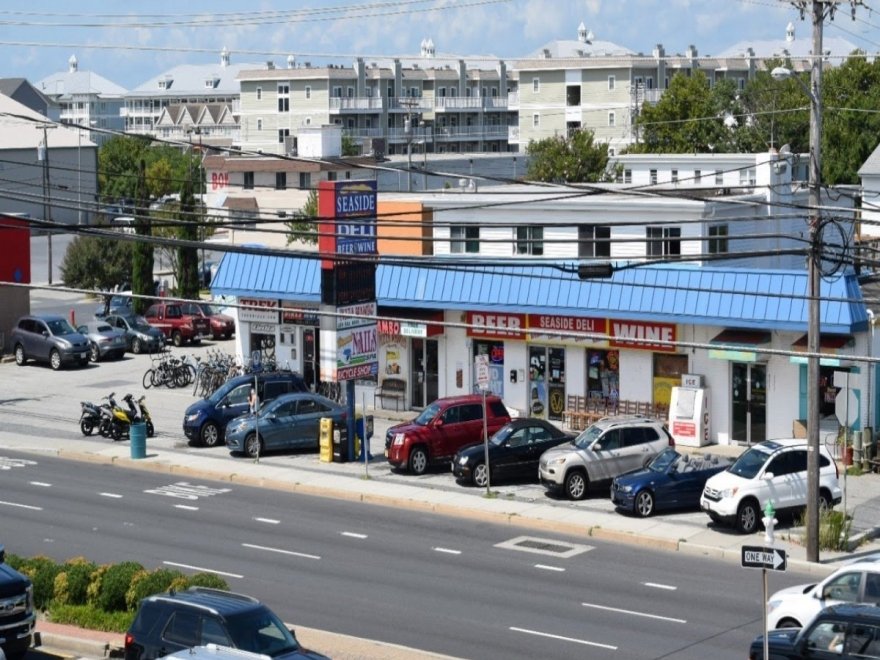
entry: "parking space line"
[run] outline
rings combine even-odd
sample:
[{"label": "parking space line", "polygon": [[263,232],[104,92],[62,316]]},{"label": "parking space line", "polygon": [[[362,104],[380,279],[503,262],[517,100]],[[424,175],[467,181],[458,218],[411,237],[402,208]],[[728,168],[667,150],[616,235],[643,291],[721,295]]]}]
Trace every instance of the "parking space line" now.
[{"label": "parking space line", "polygon": [[433,550],[437,552],[442,553],[456,555],[460,555],[463,553],[459,550],[451,549],[440,547],[434,547]]},{"label": "parking space line", "polygon": [[615,651],[619,648],[617,646],[600,643],[543,632],[511,626],[509,629],[512,631],[563,641]]},{"label": "parking space line", "polygon": [[683,624],[687,623],[686,619],[681,619],[635,611],[588,603],[582,603],[582,606],[586,607],[635,616]]},{"label": "parking space line", "polygon": [[547,565],[541,564],[535,564],[534,567],[538,569],[559,572],[564,572],[565,568]]},{"label": "parking space line", "polygon": [[655,583],[651,582],[647,582],[643,584],[648,587],[672,591],[677,590],[677,586]]}]

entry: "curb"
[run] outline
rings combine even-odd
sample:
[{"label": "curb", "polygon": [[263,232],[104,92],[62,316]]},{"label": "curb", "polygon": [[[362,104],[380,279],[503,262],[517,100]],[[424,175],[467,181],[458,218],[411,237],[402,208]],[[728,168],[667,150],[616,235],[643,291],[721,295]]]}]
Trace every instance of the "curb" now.
[{"label": "curb", "polygon": [[124,650],[108,641],[91,640],[57,633],[36,631],[34,635],[34,647],[39,648],[42,652],[57,651],[63,654],[74,654],[91,658],[118,658],[123,656]]}]

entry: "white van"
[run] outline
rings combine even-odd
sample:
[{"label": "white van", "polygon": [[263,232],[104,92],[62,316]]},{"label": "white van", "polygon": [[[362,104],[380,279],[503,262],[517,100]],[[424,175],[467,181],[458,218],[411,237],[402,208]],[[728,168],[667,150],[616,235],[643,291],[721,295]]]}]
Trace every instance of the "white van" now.
[{"label": "white van", "polygon": [[[707,481],[701,497],[701,507],[714,522],[735,526],[742,533],[751,534],[757,530],[767,502],[771,502],[776,511],[789,511],[802,509],[807,503],[807,442],[802,439],[780,439],[766,441],[753,446],[745,452],[726,470],[713,476]],[[826,448],[821,446],[819,458],[820,471],[819,486],[820,507],[829,508],[841,502],[842,494],[838,483],[839,473],[838,467]]]}]

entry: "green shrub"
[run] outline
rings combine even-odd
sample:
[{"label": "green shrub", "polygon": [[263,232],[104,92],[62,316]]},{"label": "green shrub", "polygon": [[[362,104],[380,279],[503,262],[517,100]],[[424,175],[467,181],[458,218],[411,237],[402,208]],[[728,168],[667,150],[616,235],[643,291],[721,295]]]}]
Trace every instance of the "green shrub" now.
[{"label": "green shrub", "polygon": [[30,578],[34,588],[34,600],[36,608],[42,610],[46,609],[54,595],[54,584],[55,578],[61,568],[54,560],[44,556],[37,556],[24,561],[18,570]]},{"label": "green shrub", "polygon": [[56,623],[69,624],[88,629],[122,633],[128,630],[134,618],[134,612],[125,611],[107,612],[89,605],[53,604],[50,615],[51,621]]},{"label": "green shrub", "polygon": [[228,583],[221,577],[215,574],[202,572],[204,573],[196,573],[187,579],[186,587],[197,586],[212,588],[225,590],[229,590]]},{"label": "green shrub", "polygon": [[143,566],[136,562],[128,561],[108,566],[101,579],[97,600],[95,604],[106,612],[125,611],[129,609],[126,602],[126,594],[134,576],[139,572],[144,570]]},{"label": "green shrub", "polygon": [[63,565],[54,582],[54,600],[61,604],[84,605],[87,601],[87,592],[93,572],[97,569],[97,565],[82,557],[70,559]]},{"label": "green shrub", "polygon": [[819,546],[821,550],[838,551],[848,550],[850,533],[852,522],[852,518],[843,511],[827,510],[820,512],[819,525]]},{"label": "green shrub", "polygon": [[101,591],[104,574],[106,573],[110,566],[105,564],[98,567],[92,572],[87,589],[87,596],[86,605],[97,606]]},{"label": "green shrub", "polygon": [[142,599],[151,595],[168,591],[173,582],[185,577],[180,571],[165,568],[161,568],[151,572],[146,570],[141,571],[134,575],[130,586],[126,594],[126,603],[129,610],[135,610]]},{"label": "green shrub", "polygon": [[18,555],[12,554],[6,554],[5,559],[5,563],[7,564],[15,570],[20,571],[26,560]]}]

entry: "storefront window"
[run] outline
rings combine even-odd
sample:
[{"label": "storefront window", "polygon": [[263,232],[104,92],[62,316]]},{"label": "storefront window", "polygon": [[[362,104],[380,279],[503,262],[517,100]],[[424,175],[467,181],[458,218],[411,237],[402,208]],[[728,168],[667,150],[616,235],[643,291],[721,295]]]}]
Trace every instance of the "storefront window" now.
[{"label": "storefront window", "polygon": [[587,388],[588,396],[613,401],[619,399],[619,350],[587,350]]},{"label": "storefront window", "polygon": [[671,397],[671,388],[682,384],[681,377],[688,372],[688,355],[653,353],[653,405],[663,404],[669,406]]},{"label": "storefront window", "polygon": [[529,346],[528,352],[529,358],[529,415],[535,417],[561,421],[565,405],[565,349],[560,347]]},{"label": "storefront window", "polygon": [[[504,343],[500,341],[475,341],[473,342],[474,358],[479,355],[487,355],[489,358],[489,374],[490,378],[489,391],[503,398],[504,382]],[[474,392],[478,391],[476,384],[476,375],[474,361],[472,359],[472,381],[474,384]]]}]

